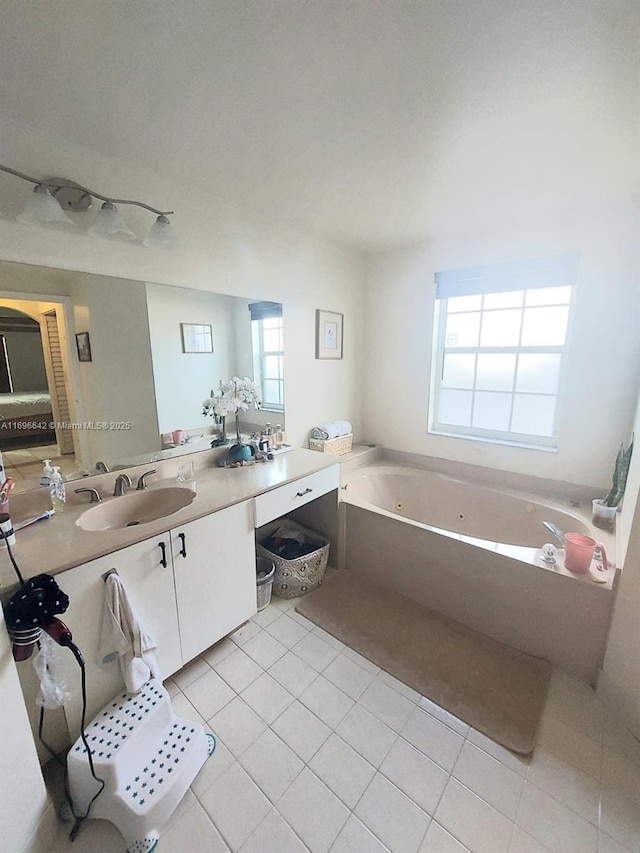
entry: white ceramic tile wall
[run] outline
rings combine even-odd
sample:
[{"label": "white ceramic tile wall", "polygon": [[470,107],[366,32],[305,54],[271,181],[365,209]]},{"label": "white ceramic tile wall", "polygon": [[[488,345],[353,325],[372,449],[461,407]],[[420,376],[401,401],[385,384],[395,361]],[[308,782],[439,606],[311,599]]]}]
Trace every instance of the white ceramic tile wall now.
[{"label": "white ceramic tile wall", "polygon": [[[538,744],[530,759],[512,754],[384,672],[294,612],[295,601],[277,600],[231,637],[222,641],[168,682],[177,713],[205,721],[219,742],[165,831],[158,848],[189,853],[445,853],[640,853],[640,745],[586,686],[558,672],[554,673]],[[106,822],[88,820],[73,845],[57,846],[55,853],[103,853],[125,850],[117,831]]]}]

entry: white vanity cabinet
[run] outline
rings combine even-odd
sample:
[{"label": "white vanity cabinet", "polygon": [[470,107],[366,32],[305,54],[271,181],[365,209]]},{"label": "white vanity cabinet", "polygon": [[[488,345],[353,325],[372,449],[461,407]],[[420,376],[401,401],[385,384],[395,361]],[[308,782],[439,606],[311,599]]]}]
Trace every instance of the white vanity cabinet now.
[{"label": "white vanity cabinet", "polygon": [[[61,617],[70,630],[86,661],[88,702],[87,720],[91,720],[97,711],[123,687],[117,660],[105,666],[99,665],[98,648],[100,637],[105,591],[103,576],[112,569],[116,569],[126,588],[131,603],[156,641],[158,665],[165,676],[181,668],[182,658],[173,572],[169,550],[169,533],[149,539],[64,572],[56,578],[62,590],[69,596],[70,602],[68,609]],[[67,650],[60,650],[59,659],[65,681],[73,695],[72,701],[65,706],[65,713],[72,741],[79,732],[81,705],[79,669],[72,655]],[[161,540],[166,541],[168,558],[166,567],[161,564]]]},{"label": "white vanity cabinet", "polygon": [[[244,501],[57,575],[59,586],[70,598],[69,609],[62,615],[87,663],[88,720],[123,687],[117,660],[105,666],[99,666],[98,654],[105,590],[103,576],[113,568],[119,573],[133,606],[157,644],[157,659],[163,677],[168,677],[253,615],[256,611],[255,556],[252,502]],[[73,689],[73,700],[64,707],[71,738],[75,739],[79,731],[81,704],[79,672],[71,653],[61,652],[60,663],[65,682]]]},{"label": "white vanity cabinet", "polygon": [[256,613],[255,549],[252,506],[250,501],[245,501],[175,529],[170,532],[180,633],[183,661],[187,663]]},{"label": "white vanity cabinet", "polygon": [[254,500],[255,527],[259,528],[271,521],[286,515],[306,505],[328,493],[339,488],[340,482],[340,467],[338,463],[329,467],[287,483],[277,488],[257,496]]}]

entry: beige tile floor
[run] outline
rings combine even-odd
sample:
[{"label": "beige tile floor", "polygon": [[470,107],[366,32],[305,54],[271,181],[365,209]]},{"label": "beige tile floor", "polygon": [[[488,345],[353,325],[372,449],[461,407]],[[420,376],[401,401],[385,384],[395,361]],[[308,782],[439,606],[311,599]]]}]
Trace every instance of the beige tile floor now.
[{"label": "beige tile floor", "polygon": [[[631,853],[640,851],[640,745],[586,685],[554,671],[537,747],[530,759],[512,754],[385,673],[293,611],[294,603],[279,599],[166,683],[177,714],[205,722],[219,742],[164,832],[157,850],[184,853],[387,853]],[[106,822],[87,820],[75,842],[55,845],[56,853],[123,853],[125,845],[116,829]]]},{"label": "beige tile floor", "polygon": [[78,472],[74,454],[60,455],[57,444],[49,444],[33,447],[2,450],[2,456],[7,476],[11,476],[14,480],[14,491],[18,492],[37,487],[42,473],[44,460],[50,459],[52,465],[59,466],[63,476]]}]

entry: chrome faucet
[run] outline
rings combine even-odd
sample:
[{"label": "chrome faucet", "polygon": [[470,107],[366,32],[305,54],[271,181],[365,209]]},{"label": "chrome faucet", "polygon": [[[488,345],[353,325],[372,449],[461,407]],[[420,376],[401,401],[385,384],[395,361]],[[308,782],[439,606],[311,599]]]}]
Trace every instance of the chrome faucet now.
[{"label": "chrome faucet", "polygon": [[126,474],[121,474],[116,477],[114,488],[114,496],[121,496],[125,494],[126,488],[132,486],[132,482],[130,477]]},{"label": "chrome faucet", "polygon": [[74,490],[76,494],[83,493],[85,492],[90,493],[90,503],[94,503],[101,502],[101,498],[99,492],[94,488],[79,488]]},{"label": "chrome faucet", "polygon": [[100,473],[109,473],[110,469],[106,463],[100,460],[95,463],[95,470]]},{"label": "chrome faucet", "polygon": [[152,469],[142,473],[138,479],[136,487],[136,490],[143,490],[147,488],[146,479],[149,475],[157,473],[156,469]]},{"label": "chrome faucet", "polygon": [[196,434],[192,435],[189,435],[185,436],[184,440],[184,444],[186,444],[190,443],[190,442],[204,437],[204,434],[194,435]]},{"label": "chrome faucet", "polygon": [[565,535],[563,531],[553,523],[547,521],[543,521],[542,524],[560,543],[561,547],[565,548]]}]

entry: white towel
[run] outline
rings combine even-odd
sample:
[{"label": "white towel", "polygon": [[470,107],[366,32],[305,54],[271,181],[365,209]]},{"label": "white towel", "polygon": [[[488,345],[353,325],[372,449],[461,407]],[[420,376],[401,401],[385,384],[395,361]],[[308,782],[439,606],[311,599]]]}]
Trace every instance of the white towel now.
[{"label": "white towel", "polygon": [[352,424],[346,420],[339,420],[337,421],[324,423],[314,427],[311,431],[311,437],[315,439],[325,440],[335,438],[352,433]]},{"label": "white towel", "polygon": [[312,428],[311,433],[312,438],[321,440],[325,440],[338,437],[339,431],[336,422],[327,422]]},{"label": "white towel", "polygon": [[352,423],[347,420],[338,420],[334,422],[338,428],[339,432],[339,436],[350,435],[353,431]]},{"label": "white towel", "polygon": [[102,626],[99,645],[99,654],[102,661],[116,654],[128,693],[138,693],[151,678],[162,679],[155,656],[156,642],[147,631],[130,602],[121,578],[113,571],[106,579]]}]

